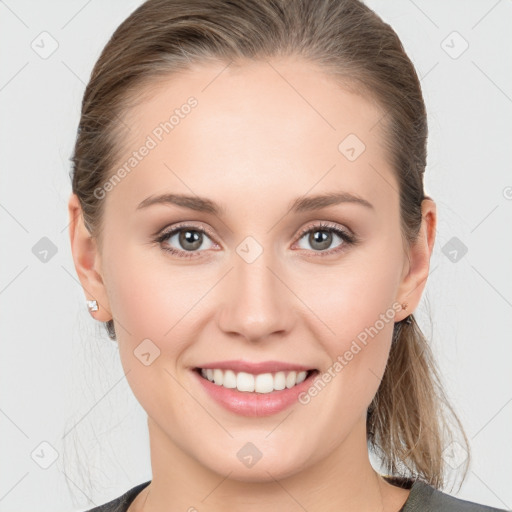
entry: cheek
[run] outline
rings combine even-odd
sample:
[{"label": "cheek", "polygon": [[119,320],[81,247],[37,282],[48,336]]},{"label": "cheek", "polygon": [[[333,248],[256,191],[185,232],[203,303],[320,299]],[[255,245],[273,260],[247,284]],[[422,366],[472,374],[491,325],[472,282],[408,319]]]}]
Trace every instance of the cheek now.
[{"label": "cheek", "polygon": [[[386,366],[392,339],[395,314],[399,308],[395,299],[402,267],[400,248],[391,250],[382,243],[360,252],[353,258],[347,258],[342,267],[332,268],[324,274],[318,274],[316,279],[305,282],[302,293],[310,299],[308,306],[315,313],[316,337],[321,343],[331,362],[324,372],[327,390],[331,400],[340,404],[352,418],[358,417],[368,406],[377,390]],[[338,427],[343,428],[343,421],[334,418],[335,422],[341,421]]]},{"label": "cheek", "polygon": [[111,311],[117,322],[124,327],[119,334],[123,342],[138,343],[146,337],[164,343],[179,329],[182,319],[187,322],[190,312],[193,316],[193,307],[207,290],[204,278],[200,278],[199,273],[191,267],[176,265],[167,262],[165,256],[157,253],[158,249],[150,249],[146,247],[128,250],[118,257],[112,257],[108,260],[112,262],[108,270],[108,285]]},{"label": "cheek", "polygon": [[156,418],[165,410],[166,421],[191,407],[178,381],[182,380],[181,355],[194,338],[193,331],[194,306],[205,293],[205,286],[192,277],[189,269],[167,266],[163,258],[149,260],[141,251],[125,252],[121,257],[108,259],[113,262],[108,271],[109,300],[115,323],[121,362],[130,386],[136,398],[149,415]]},{"label": "cheek", "polygon": [[[319,338],[329,344],[328,351],[332,357],[347,350],[347,344],[377,323],[378,332],[382,331],[384,337],[389,336],[392,331],[396,309],[392,307],[395,302],[401,271],[401,258],[398,251],[385,256],[385,247],[376,247],[355,254],[349,258],[340,267],[332,267],[316,274],[315,279],[308,279],[302,283],[303,289],[300,296],[307,297],[307,304],[324,327],[324,334]],[[380,320],[385,316],[384,323]]]},{"label": "cheek", "polygon": [[[355,423],[364,416],[379,387],[388,360],[393,331],[395,310],[386,287],[380,295],[373,285],[354,289],[347,283],[344,290],[323,297],[318,309],[322,320],[326,319],[334,334],[319,326],[316,337],[328,355],[328,366],[324,367],[317,378],[321,382],[314,382],[302,399],[302,403],[307,405],[311,417],[317,418],[320,425],[329,425],[330,437],[329,442],[335,444],[339,438],[348,435]],[[333,407],[324,407],[330,403]],[[357,279],[353,276],[355,286]]]},{"label": "cheek", "polygon": [[[152,250],[138,248],[125,251],[122,256],[109,258],[114,264],[110,266],[108,276],[109,300],[116,327],[120,357],[125,372],[131,371],[127,376],[134,393],[145,408],[159,400],[170,400],[176,406],[179,399],[179,391],[172,376],[177,377],[183,370],[182,356],[200,335],[204,313],[203,306],[207,303],[206,296],[215,283],[216,277],[207,272],[199,272],[197,267],[172,264]],[[145,362],[151,362],[146,367]]]}]

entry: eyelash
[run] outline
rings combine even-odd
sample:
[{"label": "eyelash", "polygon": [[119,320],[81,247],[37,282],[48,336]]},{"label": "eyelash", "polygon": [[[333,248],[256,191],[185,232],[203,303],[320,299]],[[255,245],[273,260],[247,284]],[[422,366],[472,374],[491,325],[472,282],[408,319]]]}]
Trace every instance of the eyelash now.
[{"label": "eyelash", "polygon": [[[312,251],[316,253],[314,257],[324,257],[344,251],[346,246],[354,245],[359,241],[354,235],[347,232],[332,224],[324,222],[320,222],[319,224],[308,227],[301,231],[298,237],[298,241],[302,239],[307,233],[322,231],[336,234],[343,240],[342,244],[336,248],[324,251]],[[169,230],[159,235],[155,240],[156,243],[162,244],[164,241],[180,231],[189,230],[204,234],[213,239],[212,235],[206,230],[192,225],[185,224],[176,226]],[[199,251],[182,251],[168,247],[162,247],[162,249],[174,255],[186,258],[199,257]]]}]

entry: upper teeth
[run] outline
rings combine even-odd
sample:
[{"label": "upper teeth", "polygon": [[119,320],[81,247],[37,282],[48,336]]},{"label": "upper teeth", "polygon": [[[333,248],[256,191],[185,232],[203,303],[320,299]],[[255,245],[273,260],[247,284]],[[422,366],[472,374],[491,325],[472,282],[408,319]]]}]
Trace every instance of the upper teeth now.
[{"label": "upper teeth", "polygon": [[227,388],[235,388],[239,391],[255,392],[262,393],[269,393],[275,390],[283,390],[285,387],[290,388],[304,381],[307,375],[307,371],[298,372],[294,371],[287,372],[281,371],[274,373],[267,373],[255,375],[244,372],[240,372],[236,374],[233,370],[211,369],[201,369],[201,375],[217,385]]}]

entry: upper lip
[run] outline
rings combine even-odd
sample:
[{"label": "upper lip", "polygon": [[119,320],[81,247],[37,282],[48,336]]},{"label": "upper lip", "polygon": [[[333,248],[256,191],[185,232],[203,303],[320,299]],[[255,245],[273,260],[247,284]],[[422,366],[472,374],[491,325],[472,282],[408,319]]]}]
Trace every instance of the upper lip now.
[{"label": "upper lip", "polygon": [[278,361],[272,361],[252,362],[241,360],[230,360],[228,361],[220,361],[199,365],[195,368],[208,369],[221,369],[225,370],[230,369],[236,372],[244,372],[254,374],[271,373],[281,371],[303,371],[314,370],[314,368],[298,364]]}]

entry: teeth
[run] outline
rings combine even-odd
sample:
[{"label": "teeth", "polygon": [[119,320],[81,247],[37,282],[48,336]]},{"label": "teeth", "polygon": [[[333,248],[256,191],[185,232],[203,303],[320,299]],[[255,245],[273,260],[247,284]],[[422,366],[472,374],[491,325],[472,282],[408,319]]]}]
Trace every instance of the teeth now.
[{"label": "teeth", "polygon": [[218,369],[214,369],[213,372],[213,377],[214,383],[218,385],[222,385],[223,383],[223,373],[222,371]]},{"label": "teeth", "polygon": [[267,373],[255,375],[241,371],[237,374],[232,370],[210,369],[201,369],[201,375],[205,378],[217,385],[243,392],[269,393],[275,390],[282,390],[286,388],[291,388],[305,380],[307,376],[307,371],[298,372],[294,371],[287,372],[281,371],[274,373]]},{"label": "teeth", "polygon": [[305,371],[298,373],[296,379],[296,384],[298,384],[302,382],[306,379],[307,375],[307,372]]},{"label": "teeth", "polygon": [[237,377],[235,373],[231,370],[226,370],[224,373],[223,377],[223,381],[222,385],[227,388],[231,388],[232,389],[237,387]]},{"label": "teeth", "polygon": [[251,392],[255,391],[255,380],[254,375],[243,372],[237,373],[237,386],[236,386],[239,391],[244,391]]},{"label": "teeth", "polygon": [[278,372],[274,375],[274,389],[277,390],[283,390],[286,386],[286,379],[285,372],[282,371]]}]

